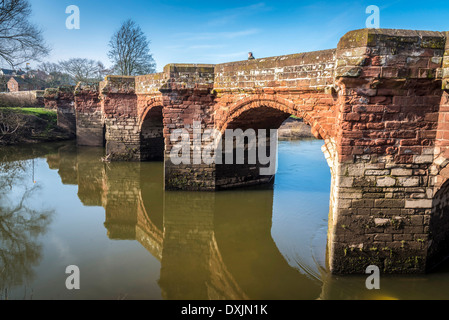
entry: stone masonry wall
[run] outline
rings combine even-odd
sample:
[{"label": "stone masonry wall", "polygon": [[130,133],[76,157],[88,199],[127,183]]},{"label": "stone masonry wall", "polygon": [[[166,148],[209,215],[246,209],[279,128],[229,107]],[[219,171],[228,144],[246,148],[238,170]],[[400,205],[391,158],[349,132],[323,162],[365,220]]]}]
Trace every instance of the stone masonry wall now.
[{"label": "stone masonry wall", "polygon": [[[209,165],[200,162],[194,164],[194,159],[202,153],[204,145],[195,146],[193,142],[194,134],[194,122],[200,123],[199,127],[195,129],[195,133],[203,134],[205,130],[214,128],[212,106],[215,98],[212,91],[214,78],[214,65],[183,65],[173,64],[165,67],[163,71],[170,76],[170,80],[160,89],[164,97],[163,119],[164,123],[165,153],[165,189],[170,190],[215,190],[215,170],[213,164]],[[171,141],[172,132],[178,129],[184,129],[188,134],[191,142],[190,149],[190,164],[175,165],[171,160],[170,155],[173,147],[181,140]]]},{"label": "stone masonry wall", "polygon": [[449,192],[448,188],[449,184],[448,180],[449,178],[449,120],[449,64],[449,32],[445,32],[446,42],[441,69],[436,70],[442,80],[442,89],[443,91],[439,110],[438,125],[436,132],[434,159],[433,163],[429,170],[435,177],[434,183],[432,211],[429,226],[429,248],[428,255],[429,265],[436,265],[444,260],[449,255],[449,215],[448,198]]},{"label": "stone masonry wall", "polygon": [[75,104],[76,122],[77,144],[87,146],[104,146],[104,129],[103,112],[102,112],[99,94],[98,85],[87,85],[80,83],[75,88],[74,96]]},{"label": "stone masonry wall", "polygon": [[[226,129],[240,128],[244,130],[248,128],[256,128],[277,129],[290,114],[304,119],[304,122],[310,125],[314,136],[325,140],[324,150],[331,164],[335,146],[336,114],[335,105],[336,94],[332,90],[336,49],[314,52],[221,64],[215,67],[216,80],[214,86],[215,99],[214,110],[215,127],[224,134]],[[218,184],[219,188],[263,182],[272,183],[274,177],[262,177],[257,174],[258,168],[253,168],[254,173],[243,166],[235,166],[223,165],[219,168]],[[245,178],[245,172],[250,175]]]},{"label": "stone masonry wall", "polygon": [[107,76],[104,82],[100,83],[101,105],[103,112],[105,124],[106,151],[107,157],[113,160],[140,160],[140,150],[139,121],[137,113],[137,97],[135,93],[135,77]]},{"label": "stone masonry wall", "polygon": [[[212,111],[213,96],[209,90],[189,90],[180,94],[176,92],[169,94],[171,106],[163,108],[165,145],[165,188],[168,190],[215,190],[215,164],[207,165],[200,160],[198,163],[194,163],[194,159],[202,153],[204,145],[197,146],[193,144],[194,130],[202,135],[205,130],[214,128]],[[175,129],[183,129],[188,132],[188,136],[191,142],[189,152],[190,164],[173,164],[170,153],[175,145],[181,141],[181,137],[176,141],[171,141],[171,135]],[[197,128],[193,127],[194,121],[201,125]]]},{"label": "stone masonry wall", "polygon": [[329,246],[331,253],[331,270],[335,273],[361,273],[370,264],[376,265],[385,273],[407,273],[424,272],[429,266],[426,260],[429,241],[429,224],[432,205],[434,179],[430,171],[430,166],[434,160],[435,135],[438,124],[438,114],[441,97],[441,82],[437,79],[436,70],[441,64],[445,42],[443,34],[436,32],[422,32],[399,30],[375,30],[365,29],[348,33],[340,41],[337,51],[336,86],[339,96],[338,104],[339,108],[337,142],[338,165],[337,170],[336,203],[337,209],[333,218],[335,231]]},{"label": "stone masonry wall", "polygon": [[44,103],[46,108],[53,109],[57,109],[57,122],[58,126],[64,128],[74,135],[76,134],[76,120],[74,104],[74,88],[71,86],[62,86],[64,87],[46,89],[44,93]]}]

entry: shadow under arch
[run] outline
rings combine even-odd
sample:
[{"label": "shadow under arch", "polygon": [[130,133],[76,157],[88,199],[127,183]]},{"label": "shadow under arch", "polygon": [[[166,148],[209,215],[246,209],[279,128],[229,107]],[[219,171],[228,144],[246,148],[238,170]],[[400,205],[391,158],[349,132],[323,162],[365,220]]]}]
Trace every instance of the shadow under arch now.
[{"label": "shadow under arch", "polygon": [[165,142],[163,134],[164,125],[163,122],[163,105],[154,105],[154,106],[147,108],[141,117],[141,121],[139,126],[140,132],[140,157],[141,161],[163,161],[164,157]]},{"label": "shadow under arch", "polygon": [[[277,96],[265,97],[254,96],[256,97],[248,97],[238,101],[229,107],[228,113],[223,121],[217,121],[216,125],[219,132],[223,135],[226,129],[231,129],[236,128],[236,123],[239,123],[241,129],[249,127],[255,129],[252,125],[259,127],[264,124],[266,129],[276,129],[291,115],[301,118],[311,127],[311,132],[317,139],[321,139],[325,141],[325,148],[330,155],[333,155],[335,149],[334,142],[332,137],[326,128],[333,120],[333,116],[329,116],[329,110],[325,107],[319,112],[313,112],[313,108],[320,109],[319,106],[297,106],[294,102]],[[247,117],[249,110],[262,110],[253,117]],[[247,118],[244,122],[237,120],[243,115]],[[318,115],[326,113],[327,117]],[[275,116],[273,117],[270,122],[270,116]]]},{"label": "shadow under arch", "polygon": [[[256,96],[243,99],[230,106],[229,111],[223,120],[215,122],[221,137],[221,159],[218,153],[218,157],[222,161],[216,164],[216,186],[217,190],[230,188],[273,183],[275,175],[263,175],[259,173],[262,168],[269,168],[272,172],[270,165],[263,165],[258,158],[255,164],[249,162],[249,137],[254,129],[257,145],[260,140],[259,133],[265,131],[266,149],[260,152],[257,146],[253,149],[257,155],[265,153],[269,155],[276,151],[277,146],[271,146],[270,133],[273,129],[277,130],[282,124],[287,119],[292,115],[303,119],[305,123],[311,127],[311,132],[316,138],[324,140],[322,150],[332,172],[336,153],[335,141],[326,129],[332,127],[333,117],[328,115],[333,113],[328,107],[324,107],[322,112],[318,111],[320,106],[315,106],[316,111],[307,111],[303,108],[297,106],[291,101],[284,98],[276,97],[262,99]],[[237,144],[236,134],[238,129],[242,130],[245,142],[244,164],[236,164]],[[226,159],[228,151],[225,147],[228,135],[234,135],[233,161],[230,165]]]},{"label": "shadow under arch", "polygon": [[[435,194],[432,200],[432,210],[428,221],[423,221],[424,225],[429,224],[429,247],[427,257],[427,262],[428,270],[433,269],[449,258],[449,179],[447,179],[441,186]],[[421,219],[428,219],[425,214]]]}]

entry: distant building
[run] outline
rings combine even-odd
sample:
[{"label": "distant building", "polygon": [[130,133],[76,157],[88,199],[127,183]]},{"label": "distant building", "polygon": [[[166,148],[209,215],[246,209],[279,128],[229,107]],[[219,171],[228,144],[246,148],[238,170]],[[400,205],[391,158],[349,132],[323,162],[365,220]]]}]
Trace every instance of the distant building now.
[{"label": "distant building", "polygon": [[4,69],[0,69],[0,76],[22,76],[26,74],[24,71],[20,70],[20,69],[16,71],[17,70]]},{"label": "distant building", "polygon": [[9,81],[7,83],[8,91],[11,92],[25,91],[36,90],[44,90],[45,88],[45,82],[41,81],[43,80],[18,77],[11,77]]},{"label": "distant building", "polygon": [[12,76],[14,71],[12,70],[4,69],[0,69],[0,76]]}]

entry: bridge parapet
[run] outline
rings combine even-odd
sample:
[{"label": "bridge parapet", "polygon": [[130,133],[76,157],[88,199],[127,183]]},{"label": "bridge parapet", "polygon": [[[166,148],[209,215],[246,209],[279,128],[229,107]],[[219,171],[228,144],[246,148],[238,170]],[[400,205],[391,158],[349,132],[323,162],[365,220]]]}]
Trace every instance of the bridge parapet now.
[{"label": "bridge parapet", "polygon": [[100,82],[99,89],[102,94],[130,94],[135,93],[135,76],[117,76],[107,75],[104,81]]},{"label": "bridge parapet", "polygon": [[178,90],[201,89],[210,89],[214,82],[214,65],[208,64],[169,64],[164,67],[163,72],[148,75],[138,76],[136,78],[136,94],[160,94]]},{"label": "bridge parapet", "polygon": [[169,75],[165,72],[161,72],[163,73],[158,73],[146,75],[138,76],[136,78],[136,93],[140,95],[147,94],[160,94],[160,89],[169,81]]},{"label": "bridge parapet", "polygon": [[387,29],[362,29],[349,32],[343,36],[339,42],[337,52],[336,78],[347,77],[394,79],[437,79],[437,69],[441,67],[443,58],[446,39],[443,32]]},{"label": "bridge parapet", "polygon": [[279,91],[286,90],[316,90],[323,89],[333,84],[334,75],[335,49],[331,50],[326,50],[266,58],[228,63],[216,65],[215,70],[215,77],[214,90],[218,92],[231,91],[262,91],[267,88]]}]

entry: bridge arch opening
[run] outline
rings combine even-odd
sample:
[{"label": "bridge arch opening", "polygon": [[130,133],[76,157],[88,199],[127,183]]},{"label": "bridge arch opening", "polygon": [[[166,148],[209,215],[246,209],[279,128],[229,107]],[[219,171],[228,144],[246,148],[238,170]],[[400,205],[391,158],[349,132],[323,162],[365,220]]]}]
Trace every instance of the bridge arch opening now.
[{"label": "bridge arch opening", "polygon": [[[230,108],[229,117],[227,117],[220,128],[222,135],[222,147],[225,143],[226,137],[228,133],[227,129],[240,129],[244,131],[249,129],[253,129],[257,132],[260,128],[268,131],[272,129],[279,129],[284,122],[292,116],[302,119],[305,124],[309,126],[312,134],[318,139],[324,141],[321,148],[330,170],[329,203],[327,214],[327,247],[322,249],[326,251],[325,257],[323,262],[329,267],[328,255],[332,249],[331,244],[333,240],[335,217],[337,209],[335,195],[337,181],[336,168],[336,150],[334,140],[322,126],[319,118],[315,115],[299,108],[292,103],[285,103],[277,101],[248,101],[247,103],[236,108]],[[248,139],[245,138],[245,160],[244,164],[226,164],[225,162],[216,165],[216,189],[219,190],[242,187],[273,188],[277,169],[272,175],[260,175],[260,169],[267,166],[258,162],[255,164],[248,164]],[[278,141],[274,146],[270,140],[269,135],[267,131],[266,136],[267,153],[275,153],[277,162],[277,155]],[[225,150],[224,146],[222,151],[223,155],[221,159],[225,159]],[[234,149],[234,162],[236,153]],[[325,121],[332,121],[326,118]],[[236,147],[236,141],[233,146]]]},{"label": "bridge arch opening", "polygon": [[[232,118],[225,124],[225,129],[222,130],[222,164],[217,164],[216,168],[217,188],[223,188],[236,187],[265,184],[274,182],[274,175],[269,175],[261,174],[261,169],[266,166],[262,164],[259,157],[261,139],[265,140],[266,149],[263,153],[270,157],[277,151],[277,141],[273,146],[273,141],[270,137],[270,130],[279,128],[284,121],[290,117],[290,114],[280,110],[261,106],[256,108],[252,108],[243,112]],[[240,148],[237,136],[239,133],[243,133],[243,148],[244,152],[243,157],[243,161],[237,159],[239,151],[236,148]],[[232,141],[233,146],[231,151],[228,149],[228,141]],[[265,137],[261,137],[260,133],[264,133]],[[254,146],[253,151],[248,150]],[[251,152],[256,158],[250,156]],[[257,142],[257,146],[253,145]],[[233,155],[229,155],[230,151]]]},{"label": "bridge arch opening", "polygon": [[162,112],[163,108],[162,106],[153,106],[144,113],[140,127],[140,152],[142,161],[163,161],[164,157],[164,150],[165,146],[163,132],[163,116]]},{"label": "bridge arch opening", "polygon": [[[427,255],[428,262],[426,267],[429,269],[433,269],[441,263],[449,258],[449,179],[446,180],[436,192],[432,200],[432,207],[430,217],[428,222],[429,226],[429,247]],[[424,211],[422,219],[427,219],[425,213]],[[421,222],[426,226],[426,221]],[[427,235],[423,235],[423,237],[427,237]],[[421,239],[424,241],[428,239]]]},{"label": "bridge arch opening", "polygon": [[[249,142],[252,132],[256,133],[256,150],[252,149],[253,153],[257,155],[264,154],[271,159],[276,161],[277,143],[273,143],[274,139],[270,134],[275,130],[279,129],[284,122],[292,116],[302,119],[305,123],[311,127],[311,133],[318,139],[324,140],[324,145],[322,149],[329,165],[332,169],[333,158],[335,149],[332,142],[332,139],[328,137],[327,133],[315,119],[306,112],[297,108],[290,102],[249,100],[230,108],[229,116],[223,121],[221,126],[217,124],[222,135],[222,148],[221,163],[216,164],[216,186],[218,190],[222,189],[266,184],[271,185],[274,181],[275,174],[260,174],[262,168],[266,168],[273,165],[272,163],[266,164],[261,163],[258,157],[255,164],[249,157],[251,152],[249,150],[252,146]],[[243,133],[244,141],[244,159],[243,164],[239,164],[236,158],[238,145],[236,136],[238,130]],[[226,160],[230,150],[226,148],[227,140],[231,141],[233,137],[232,163]],[[262,139],[266,141],[260,145],[265,147],[265,153],[259,149],[259,143]],[[264,133],[259,137],[260,132]],[[264,172],[271,172],[271,169]],[[230,138],[229,135],[235,135]]]}]

